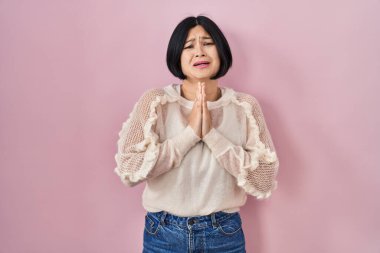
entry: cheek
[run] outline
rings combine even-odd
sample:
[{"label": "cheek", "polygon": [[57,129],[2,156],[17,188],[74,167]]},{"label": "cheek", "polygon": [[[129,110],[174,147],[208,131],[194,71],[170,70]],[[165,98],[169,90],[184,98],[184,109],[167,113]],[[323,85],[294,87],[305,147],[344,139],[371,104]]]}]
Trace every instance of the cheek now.
[{"label": "cheek", "polygon": [[214,56],[213,54],[213,62],[215,67],[219,67],[220,63],[220,60],[218,55],[217,52]]},{"label": "cheek", "polygon": [[187,56],[186,58],[186,55],[182,55],[184,56],[181,56],[180,62],[181,62],[182,67],[187,68],[188,64],[189,64],[189,60]]},{"label": "cheek", "polygon": [[217,51],[216,48],[212,51],[213,55],[213,57],[216,61],[220,61],[218,60],[220,59]]},{"label": "cheek", "polygon": [[185,61],[189,59],[190,55],[188,54],[190,53],[182,52],[181,57],[181,61]]},{"label": "cheek", "polygon": [[217,48],[212,48],[214,49],[210,50],[208,54],[213,58],[213,60],[215,63],[220,61],[218,53],[216,49]]},{"label": "cheek", "polygon": [[180,60],[181,64],[181,68],[184,73],[189,71],[187,70],[191,67],[189,67],[189,62],[190,60],[188,56],[184,54],[182,54]]}]

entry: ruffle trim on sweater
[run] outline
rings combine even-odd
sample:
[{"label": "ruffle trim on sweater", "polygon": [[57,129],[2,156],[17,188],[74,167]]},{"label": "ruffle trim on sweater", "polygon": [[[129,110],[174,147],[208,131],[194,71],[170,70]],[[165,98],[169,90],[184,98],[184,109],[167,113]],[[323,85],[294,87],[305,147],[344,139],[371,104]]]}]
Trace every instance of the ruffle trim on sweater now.
[{"label": "ruffle trim on sweater", "polygon": [[[130,171],[126,170],[122,174],[118,168],[120,164],[113,170],[121,179],[124,184],[129,186],[133,186],[142,180],[146,179],[149,172],[153,169],[156,162],[158,158],[159,152],[159,144],[158,142],[159,138],[157,134],[153,131],[153,127],[157,122],[158,115],[157,114],[156,109],[159,104],[163,105],[168,102],[172,102],[178,99],[169,96],[165,93],[162,95],[156,95],[155,99],[150,103],[149,116],[143,128],[144,134],[144,140],[134,146],[137,152],[144,152],[144,159],[142,164],[139,170],[135,171]],[[131,120],[136,112],[137,107],[138,103],[136,103],[126,122],[123,123],[123,128],[127,128],[131,122]]]},{"label": "ruffle trim on sweater", "polygon": [[[121,163],[119,159],[119,152],[116,153],[114,158],[118,166],[114,168],[114,173],[116,173],[120,178],[123,184],[127,185],[128,186],[133,186],[138,183],[137,182],[133,182],[129,179],[134,177],[132,173],[128,171],[124,172],[121,172],[119,168],[121,168]],[[121,144],[122,146],[122,141],[121,137],[124,129],[128,129],[130,125],[132,120],[132,116],[136,113],[138,103],[135,103],[134,106],[127,119],[122,125],[122,129],[119,133],[118,148],[120,149]]]},{"label": "ruffle trim on sweater", "polygon": [[232,102],[242,107],[249,121],[249,126],[253,129],[253,133],[256,140],[255,146],[251,152],[251,166],[241,166],[241,170],[237,177],[238,185],[244,189],[248,193],[254,196],[258,199],[263,199],[268,198],[275,189],[277,189],[277,181],[274,179],[272,189],[266,192],[261,191],[257,189],[251,184],[247,180],[248,170],[253,171],[259,167],[260,160],[265,162],[272,163],[279,161],[275,152],[270,150],[269,147],[265,147],[265,144],[261,141],[259,136],[260,132],[259,127],[255,118],[253,115],[253,110],[252,106],[249,102],[243,101],[241,102],[237,100],[236,96],[232,96],[231,101]]}]

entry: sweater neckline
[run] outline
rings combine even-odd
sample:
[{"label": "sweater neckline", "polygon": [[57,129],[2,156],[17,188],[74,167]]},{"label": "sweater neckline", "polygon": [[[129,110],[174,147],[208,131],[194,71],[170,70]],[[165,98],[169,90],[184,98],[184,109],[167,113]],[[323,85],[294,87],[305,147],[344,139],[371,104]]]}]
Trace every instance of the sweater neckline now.
[{"label": "sweater neckline", "polygon": [[[186,98],[181,96],[181,90],[180,92],[181,85],[182,84],[172,83],[164,87],[164,89],[167,93],[167,94],[176,99],[179,103],[187,108],[192,108],[194,103],[194,101],[186,99]],[[208,109],[212,109],[220,107],[225,105],[229,103],[231,97],[234,93],[234,90],[228,87],[219,85],[218,87],[221,89],[222,95],[218,100],[214,101],[207,101],[207,105]]]}]

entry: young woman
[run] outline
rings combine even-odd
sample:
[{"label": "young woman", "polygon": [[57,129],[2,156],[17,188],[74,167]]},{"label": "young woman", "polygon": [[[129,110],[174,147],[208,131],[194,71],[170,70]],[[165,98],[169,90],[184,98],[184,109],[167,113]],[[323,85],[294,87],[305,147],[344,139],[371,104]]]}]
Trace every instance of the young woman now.
[{"label": "young woman", "polygon": [[245,252],[245,238],[239,211],[246,201],[248,194],[260,199],[268,198],[277,187],[276,177],[278,172],[279,163],[274,146],[258,101],[251,95],[218,84],[218,79],[226,74],[232,63],[232,56],[227,40],[216,24],[206,16],[186,17],[176,27],[170,39],[167,51],[167,65],[172,74],[182,80],[182,84],[170,84],[163,87],[149,89],[140,97],[119,133],[118,151],[115,157],[117,166],[114,170],[126,186],[133,186],[146,181],[142,199],[143,206],[146,210],[143,246],[146,253],[155,252],[234,252],[238,253]]}]

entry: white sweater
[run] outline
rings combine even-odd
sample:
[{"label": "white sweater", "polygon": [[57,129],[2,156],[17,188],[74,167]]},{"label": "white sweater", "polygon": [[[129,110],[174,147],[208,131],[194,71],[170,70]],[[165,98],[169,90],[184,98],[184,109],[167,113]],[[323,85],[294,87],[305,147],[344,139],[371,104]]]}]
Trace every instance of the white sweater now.
[{"label": "white sweater", "polygon": [[189,216],[206,215],[216,211],[236,212],[244,205],[248,194],[260,199],[268,198],[277,187],[276,177],[278,173],[279,161],[259,103],[252,95],[236,91],[229,87],[219,86],[222,91],[222,97],[215,101],[207,101],[207,106],[211,114],[212,122],[212,129],[201,139],[188,124],[187,118],[191,111],[194,102],[186,99],[180,95],[180,84],[170,84],[165,87],[150,89],[143,94],[135,104],[127,119],[122,126],[117,144],[118,150],[115,158],[117,166],[114,171],[126,186],[134,186],[142,182],[146,182],[142,198],[143,207],[150,212],[166,211],[179,216]]}]

